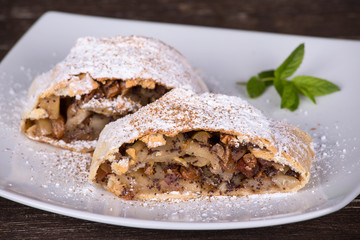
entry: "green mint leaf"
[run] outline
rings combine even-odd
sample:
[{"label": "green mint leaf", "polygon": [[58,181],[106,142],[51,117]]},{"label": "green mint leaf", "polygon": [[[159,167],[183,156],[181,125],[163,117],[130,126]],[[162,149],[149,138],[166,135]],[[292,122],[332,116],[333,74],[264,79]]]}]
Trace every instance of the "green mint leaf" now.
[{"label": "green mint leaf", "polygon": [[276,78],[281,79],[285,79],[289,77],[298,69],[302,62],[304,55],[304,44],[302,43],[292,52],[280,66],[276,69],[274,74]]},{"label": "green mint leaf", "polygon": [[326,80],[310,76],[297,76],[292,79],[292,81],[286,80],[298,69],[302,62],[305,50],[304,44],[300,44],[285,60],[276,70],[269,70],[260,72],[257,76],[253,76],[247,83],[243,82],[236,82],[240,85],[246,85],[248,94],[251,98],[255,98],[263,94],[267,87],[273,84],[281,98],[281,108],[286,108],[292,111],[296,110],[299,105],[299,93],[307,96],[310,100],[316,104],[315,97],[329,94],[341,90],[338,86]]},{"label": "green mint leaf", "polygon": [[274,70],[266,70],[268,71],[263,71],[258,74],[258,77],[261,79],[274,78],[275,76]]},{"label": "green mint leaf", "polygon": [[273,80],[271,81],[263,81],[266,87],[273,85]]},{"label": "green mint leaf", "polygon": [[282,97],[281,104],[281,108],[286,108],[292,111],[296,110],[298,108],[299,102],[299,98],[298,93],[293,83],[289,81],[285,81],[283,87]]},{"label": "green mint leaf", "polygon": [[322,79],[310,76],[297,76],[292,79],[292,81],[298,89],[302,92],[303,91],[299,89],[304,89],[309,93],[314,96],[321,96],[329,94],[340,90],[340,88],[336,85],[324,79]]},{"label": "green mint leaf", "polygon": [[282,96],[284,85],[287,81],[283,79],[275,78],[273,82],[275,88],[280,96]]},{"label": "green mint leaf", "polygon": [[268,71],[263,71],[258,74],[258,77],[265,83],[266,87],[273,85],[273,81],[275,77],[274,72],[276,71],[272,70],[266,70]]},{"label": "green mint leaf", "polygon": [[266,87],[265,83],[258,78],[259,77],[253,76],[247,83],[246,87],[247,89],[248,95],[249,93],[250,98],[255,98],[261,95],[265,91]]},{"label": "green mint leaf", "polygon": [[303,88],[299,86],[296,86],[295,84],[295,86],[299,92],[306,96],[315,104],[316,104],[316,101],[314,95],[305,88]]}]

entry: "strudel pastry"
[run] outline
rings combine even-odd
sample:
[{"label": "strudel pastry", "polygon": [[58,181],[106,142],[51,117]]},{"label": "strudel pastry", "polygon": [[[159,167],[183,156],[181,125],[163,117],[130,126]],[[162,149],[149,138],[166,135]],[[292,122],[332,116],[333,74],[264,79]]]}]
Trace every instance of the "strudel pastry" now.
[{"label": "strudel pastry", "polygon": [[119,118],[129,113],[133,113],[143,106],[159,98],[171,89],[181,87],[188,87],[198,92],[207,91],[206,86],[194,71],[188,62],[178,51],[158,40],[145,37],[132,36],[128,37],[96,38],[90,37],[80,38],[72,49],[69,55],[52,70],[35,78],[29,90],[21,126],[22,131],[31,139],[49,143],[55,146],[83,152],[93,151],[100,132],[106,124]]},{"label": "strudel pastry", "polygon": [[192,198],[200,196],[213,196],[228,195],[237,196],[255,194],[298,191],[309,181],[309,171],[314,155],[311,136],[299,129],[282,121],[276,121],[268,118],[260,111],[238,97],[207,93],[197,95],[189,90],[175,89],[165,94],[162,98],[132,114],[118,120],[106,126],[100,136],[92,161],[89,179],[120,197],[128,199],[147,199]]}]

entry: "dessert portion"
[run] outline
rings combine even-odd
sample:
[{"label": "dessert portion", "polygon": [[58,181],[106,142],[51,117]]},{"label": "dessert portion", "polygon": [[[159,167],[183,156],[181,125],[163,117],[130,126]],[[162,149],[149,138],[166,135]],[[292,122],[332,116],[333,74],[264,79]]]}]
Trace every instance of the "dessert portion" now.
[{"label": "dessert portion", "polygon": [[174,88],[190,88],[197,92],[207,91],[206,86],[194,71],[187,61],[178,51],[158,40],[144,37],[132,36],[130,37],[96,38],[88,37],[79,39],[69,55],[52,70],[37,77],[30,87],[21,125],[22,131],[31,139],[49,143],[56,146],[78,151],[85,152],[93,150],[100,133],[106,124],[131,113],[161,97],[167,92]]},{"label": "dessert portion", "polygon": [[267,193],[286,192],[294,192],[305,186],[309,179],[309,171],[314,155],[311,137],[300,129],[281,121],[276,121],[268,118],[245,101],[237,97],[206,93],[198,95],[189,90],[175,89],[166,94],[160,99],[142,108],[136,112],[107,125],[101,134],[94,154],[89,176],[92,181],[118,196],[127,199],[147,199],[192,198],[202,196],[236,196]]}]

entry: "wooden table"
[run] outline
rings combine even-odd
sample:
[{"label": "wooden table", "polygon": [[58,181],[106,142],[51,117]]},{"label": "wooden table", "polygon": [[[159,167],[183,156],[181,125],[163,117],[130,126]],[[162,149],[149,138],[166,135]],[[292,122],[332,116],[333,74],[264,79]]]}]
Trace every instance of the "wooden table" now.
[{"label": "wooden table", "polygon": [[[360,1],[352,0],[262,0],[249,1],[245,0],[200,0],[181,1],[159,0],[152,1],[138,0],[128,1],[100,0],[91,2],[83,0],[50,1],[40,0],[0,0],[0,58],[1,60],[16,42],[41,15],[47,11],[52,10],[119,18],[219,27],[325,37],[353,39],[360,39]],[[324,239],[353,239],[360,238],[360,196],[338,212],[319,218],[303,222],[271,227],[255,229],[217,231],[167,231],[138,229],[101,224],[67,217],[39,210],[16,203],[0,197],[0,239],[34,239],[53,238],[96,239],[103,238],[144,239],[267,239],[275,236],[279,239],[307,239],[311,238]]]}]

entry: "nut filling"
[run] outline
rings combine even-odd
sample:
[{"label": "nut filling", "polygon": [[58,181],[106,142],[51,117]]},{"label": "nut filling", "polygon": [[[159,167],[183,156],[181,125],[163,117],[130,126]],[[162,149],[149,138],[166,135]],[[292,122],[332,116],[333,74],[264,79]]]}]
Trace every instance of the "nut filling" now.
[{"label": "nut filling", "polygon": [[[65,97],[52,95],[52,96],[40,99],[38,106],[33,111],[30,115],[30,118],[26,120],[25,127],[26,133],[33,137],[37,137],[44,136],[58,140],[62,140],[68,143],[78,140],[87,140],[85,141],[97,140],[101,131],[108,123],[117,119],[127,114],[137,111],[140,107],[152,102],[159,98],[169,90],[163,86],[148,81],[139,85],[131,84],[121,80],[110,81],[96,82],[99,87],[85,95],[74,97]],[[31,119],[31,115],[37,117]]]},{"label": "nut filling", "polygon": [[140,194],[153,195],[170,192],[187,193],[198,195],[246,195],[250,193],[258,193],[262,191],[275,192],[280,189],[289,191],[299,184],[300,175],[289,167],[270,161],[255,157],[251,150],[260,148],[251,144],[244,145],[234,136],[216,132],[195,131],[178,134],[174,137],[168,137],[158,134],[147,136],[140,139],[131,144],[125,144],[105,162],[101,164],[96,173],[96,182],[120,197],[127,199],[141,198]]}]

